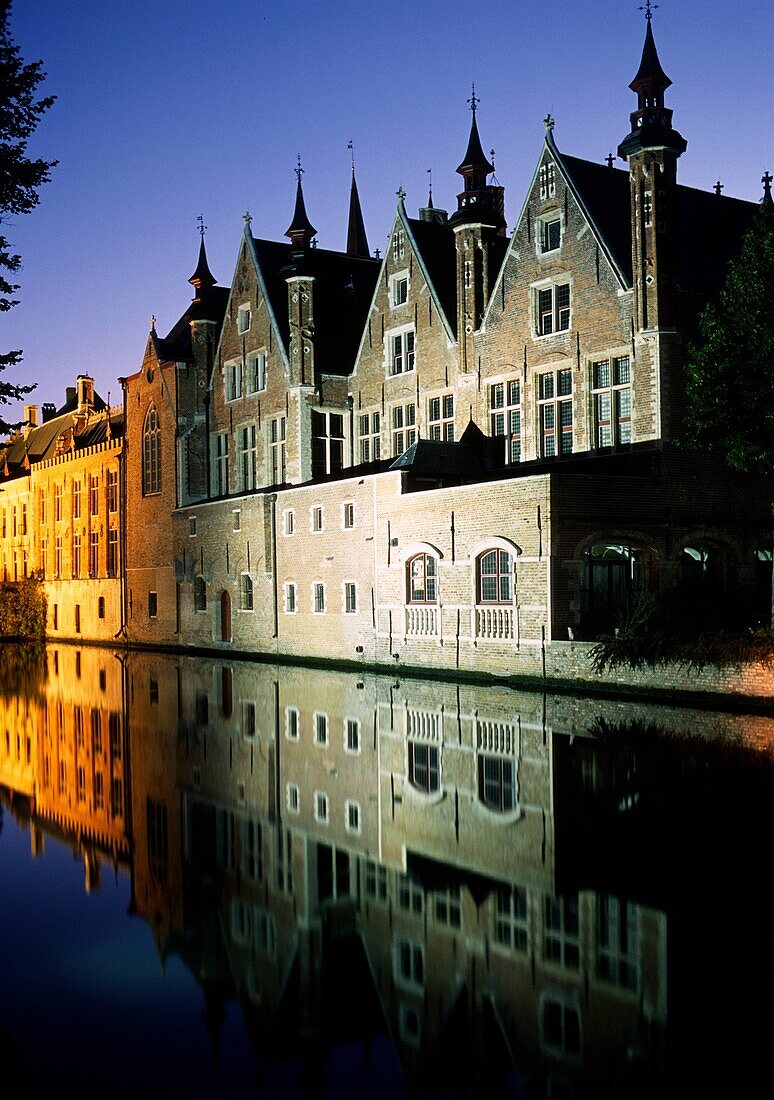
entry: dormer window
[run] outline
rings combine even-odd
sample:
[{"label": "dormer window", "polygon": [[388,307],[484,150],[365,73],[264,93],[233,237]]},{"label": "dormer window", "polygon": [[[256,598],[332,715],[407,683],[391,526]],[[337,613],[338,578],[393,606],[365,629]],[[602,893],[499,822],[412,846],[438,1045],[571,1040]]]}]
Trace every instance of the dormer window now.
[{"label": "dormer window", "polygon": [[391,307],[397,307],[407,303],[408,296],[408,272],[402,272],[393,276],[391,280]]},{"label": "dormer window", "polygon": [[251,308],[249,304],[239,306],[237,317],[237,329],[240,334],[247,332],[250,327],[251,321]]}]

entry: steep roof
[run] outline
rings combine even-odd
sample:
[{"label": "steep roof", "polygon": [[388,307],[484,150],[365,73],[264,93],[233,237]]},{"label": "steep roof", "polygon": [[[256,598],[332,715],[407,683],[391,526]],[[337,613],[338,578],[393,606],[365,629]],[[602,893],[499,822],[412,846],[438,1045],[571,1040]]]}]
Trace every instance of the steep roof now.
[{"label": "steep roof", "polygon": [[154,345],[159,362],[187,362],[193,359],[190,322],[200,320],[210,320],[221,326],[224,317],[229,295],[228,288],[216,286],[207,288],[206,297],[194,299],[183,314],[164,338],[160,338],[154,334]]},{"label": "steep roof", "polygon": [[[713,293],[721,288],[729,262],[738,254],[743,234],[749,226],[756,209],[755,203],[678,185],[676,200],[677,232],[679,236],[678,259],[678,281],[680,289],[703,294]],[[631,247],[630,187],[628,172],[559,153],[558,157],[628,284],[632,284]]]},{"label": "steep roof", "polygon": [[[380,265],[376,260],[318,248],[308,249],[304,262],[304,273],[315,278],[315,292],[314,311],[316,360],[319,370],[325,373],[346,375],[352,371],[359,342],[364,328]],[[289,335],[286,269],[292,259],[293,245],[253,238],[253,242],[271,307],[277,322],[286,352],[289,345]]]},{"label": "steep roof", "polygon": [[[70,430],[73,425],[73,411],[68,411],[57,415],[39,426],[30,430],[26,438],[22,432],[16,434],[4,449],[0,449],[0,481],[7,462],[10,477],[21,476],[27,472],[25,460],[31,465],[56,457],[58,440],[61,434]],[[74,453],[83,449],[107,441],[107,418],[104,414],[106,409],[105,402],[99,399],[101,411],[95,411],[82,429],[73,439]],[[123,434],[123,410],[118,406],[110,410],[111,438],[120,438]]]},{"label": "steep roof", "polygon": [[346,249],[347,254],[364,258],[370,258],[370,254],[354,169],[353,165],[349,208],[347,242]]},{"label": "steep roof", "polygon": [[449,226],[438,222],[406,218],[420,256],[452,333],[456,335],[457,308],[456,297],[456,253],[454,232]]}]

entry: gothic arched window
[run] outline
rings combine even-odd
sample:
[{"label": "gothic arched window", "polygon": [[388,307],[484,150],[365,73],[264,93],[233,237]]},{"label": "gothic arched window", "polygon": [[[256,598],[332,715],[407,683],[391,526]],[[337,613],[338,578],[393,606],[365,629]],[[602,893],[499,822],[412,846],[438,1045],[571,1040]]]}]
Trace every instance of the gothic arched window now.
[{"label": "gothic arched window", "polygon": [[142,453],[143,475],[143,495],[145,496],[161,492],[161,434],[158,415],[155,406],[151,406],[147,413],[143,430],[143,449]]}]

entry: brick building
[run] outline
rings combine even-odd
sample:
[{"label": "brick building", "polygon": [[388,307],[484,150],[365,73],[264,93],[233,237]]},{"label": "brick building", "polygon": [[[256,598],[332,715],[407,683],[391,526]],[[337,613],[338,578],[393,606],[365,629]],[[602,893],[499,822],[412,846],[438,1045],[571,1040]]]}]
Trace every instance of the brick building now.
[{"label": "brick building", "polygon": [[663,97],[671,82],[661,67],[648,19],[630,128],[617,150],[627,169],[588,162],[560,151],[549,115],[531,183],[509,236],[504,190],[481,146],[476,94],[455,212],[450,215],[429,202],[412,218],[400,191],[386,255],[370,257],[353,167],[347,246],[343,252],[319,249],[305,205],[300,164],[288,244],[257,238],[246,215],[231,287],[216,286],[202,238],[191,303],[165,339],[152,328],[140,370],[123,380],[126,440],[123,452],[124,588],[109,627],[142,644],[218,646],[271,653],[530,673],[560,663],[560,645],[614,628],[638,591],[647,589],[675,621],[751,625],[769,616],[771,596],[770,487],[728,473],[719,462],[677,448],[684,406],[683,362],[699,309],[719,288],[757,209],[755,204],[678,185],[676,164],[686,147]]}]

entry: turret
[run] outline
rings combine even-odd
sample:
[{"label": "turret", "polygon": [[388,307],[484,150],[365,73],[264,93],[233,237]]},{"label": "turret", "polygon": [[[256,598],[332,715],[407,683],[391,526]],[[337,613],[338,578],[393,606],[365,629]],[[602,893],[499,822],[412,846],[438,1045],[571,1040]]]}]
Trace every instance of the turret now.
[{"label": "turret", "polygon": [[316,230],[310,222],[306,212],[301,180],[304,172],[299,155],[296,171],[297,179],[296,199],[293,219],[285,235],[291,239],[290,263],[284,270],[288,288],[288,312],[290,336],[290,364],[292,381],[296,384],[313,386],[315,382],[315,362],[314,277],[311,253]]},{"label": "turret", "polygon": [[357,186],[355,172],[354,156],[353,158],[349,208],[348,227],[346,251],[348,255],[363,258],[370,258],[370,254]]},{"label": "turret", "polygon": [[632,265],[635,295],[635,316],[638,329],[672,328],[676,319],[675,293],[676,279],[676,161],[686,148],[687,142],[672,126],[672,111],[664,106],[664,92],[671,84],[660,63],[652,31],[650,3],[646,4],[646,33],[639,70],[629,86],[638,96],[638,107],[631,115],[631,131],[618,147],[618,155],[628,161],[630,173],[632,237]]}]

